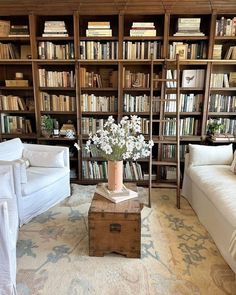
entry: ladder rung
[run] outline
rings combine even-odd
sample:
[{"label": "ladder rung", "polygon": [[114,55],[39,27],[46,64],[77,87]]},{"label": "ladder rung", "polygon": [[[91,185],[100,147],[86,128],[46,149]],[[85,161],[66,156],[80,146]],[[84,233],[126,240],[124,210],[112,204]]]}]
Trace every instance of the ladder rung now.
[{"label": "ladder rung", "polygon": [[153,123],[164,122],[172,122],[177,120],[171,119],[153,119],[152,121]]},{"label": "ladder rung", "polygon": [[172,81],[173,82],[177,82],[177,79],[160,79],[156,78],[158,79],[152,79],[152,81],[166,82]]},{"label": "ladder rung", "polygon": [[164,161],[154,161],[156,160],[152,161],[152,165],[167,166],[177,166],[177,162],[175,161],[176,162]]},{"label": "ladder rung", "polygon": [[178,185],[176,184],[170,183],[166,183],[162,182],[164,183],[152,183],[152,187],[157,188],[173,188],[177,189],[178,187]]}]

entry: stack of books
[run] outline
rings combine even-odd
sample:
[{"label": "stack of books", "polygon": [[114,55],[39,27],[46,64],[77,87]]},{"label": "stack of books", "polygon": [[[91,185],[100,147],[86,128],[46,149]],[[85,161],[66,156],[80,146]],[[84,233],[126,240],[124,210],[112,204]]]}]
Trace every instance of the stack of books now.
[{"label": "stack of books", "polygon": [[130,29],[130,36],[135,37],[149,37],[156,36],[156,31],[155,26],[153,22],[133,22],[132,27],[132,29]]},{"label": "stack of books", "polygon": [[29,37],[29,30],[28,25],[11,25],[10,28],[9,37]]},{"label": "stack of books", "polygon": [[96,193],[106,198],[114,203],[118,203],[124,201],[134,198],[138,197],[138,193],[129,189],[124,185],[121,191],[111,191],[108,189],[108,185],[107,183],[103,183],[99,185],[98,185],[96,189]]},{"label": "stack of books", "polygon": [[176,36],[204,36],[205,34],[201,32],[200,33],[200,28],[201,18],[178,18],[177,28],[177,32],[173,35]]},{"label": "stack of books", "polygon": [[92,22],[88,22],[88,29],[86,29],[86,36],[89,37],[111,37],[112,35],[112,30],[110,27],[110,22],[108,21],[90,21]]},{"label": "stack of books", "polygon": [[68,33],[66,28],[65,23],[64,21],[45,21],[44,26],[44,32],[42,35],[42,37],[68,37]]},{"label": "stack of books", "polygon": [[223,133],[225,134],[212,134],[210,135],[210,139],[211,141],[222,142],[234,142],[236,138],[235,138],[233,134]]}]

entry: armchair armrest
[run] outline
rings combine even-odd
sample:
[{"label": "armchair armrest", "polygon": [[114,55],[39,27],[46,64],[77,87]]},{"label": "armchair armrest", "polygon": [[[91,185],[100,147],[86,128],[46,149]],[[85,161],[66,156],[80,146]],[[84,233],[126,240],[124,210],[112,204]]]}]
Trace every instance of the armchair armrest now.
[{"label": "armchair armrest", "polygon": [[6,161],[0,160],[0,173],[8,172],[10,173],[12,189],[12,193],[17,195],[21,196],[21,170],[20,163],[19,163],[15,161]]},{"label": "armchair armrest", "polygon": [[25,148],[30,151],[41,152],[55,152],[53,153],[64,151],[63,156],[64,162],[64,166],[69,169],[70,168],[69,155],[69,149],[68,147],[60,146],[41,145],[35,144],[30,144],[24,143],[24,148]]}]

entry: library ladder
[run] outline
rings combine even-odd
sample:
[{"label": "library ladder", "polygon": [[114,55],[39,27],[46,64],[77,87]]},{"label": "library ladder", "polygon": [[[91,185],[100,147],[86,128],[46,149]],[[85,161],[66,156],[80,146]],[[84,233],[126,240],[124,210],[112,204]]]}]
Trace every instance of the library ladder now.
[{"label": "library ladder", "polygon": [[[154,77],[154,69],[155,63],[152,57],[151,62],[151,78],[150,101],[150,124],[149,129],[150,139],[153,140],[156,151],[154,158],[153,151],[150,156],[149,167],[149,187],[148,206],[151,207],[152,188],[172,188],[176,190],[176,204],[177,208],[180,208],[180,147],[180,130],[179,126],[180,120],[180,112],[179,108],[180,94],[180,73],[179,56],[177,55],[175,60],[169,60],[165,59],[162,72],[161,77]],[[157,88],[160,84],[161,93],[161,97],[154,97],[154,91],[157,89],[153,86],[158,83]],[[159,104],[159,113],[153,110],[154,103]],[[163,174],[170,175],[169,178],[163,179]],[[153,171],[157,178],[153,181]],[[170,173],[166,174],[169,169]],[[168,152],[171,148],[171,153]],[[172,105],[171,109],[168,108]],[[157,132],[159,134],[153,134]]]}]

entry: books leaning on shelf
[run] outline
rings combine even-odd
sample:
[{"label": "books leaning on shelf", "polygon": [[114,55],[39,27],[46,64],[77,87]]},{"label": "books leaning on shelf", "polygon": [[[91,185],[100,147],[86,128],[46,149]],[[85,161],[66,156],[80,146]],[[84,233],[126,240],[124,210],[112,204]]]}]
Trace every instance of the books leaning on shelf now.
[{"label": "books leaning on shelf", "polygon": [[227,20],[223,15],[220,19],[216,20],[216,24],[215,33],[216,36],[236,36],[236,17],[231,18],[227,18]]},{"label": "books leaning on shelf", "polygon": [[230,59],[236,59],[236,46],[230,46],[226,52],[224,58],[225,59],[229,60]]},{"label": "books leaning on shelf", "polygon": [[138,193],[127,188],[126,188],[124,184],[122,190],[117,192],[115,190],[114,192],[109,190],[108,187],[107,183],[103,183],[99,185],[98,185],[96,189],[96,193],[106,198],[114,203],[118,203],[124,201],[134,198],[138,197]]},{"label": "books leaning on shelf", "polygon": [[177,32],[173,35],[176,36],[188,36],[186,35],[193,36],[204,36],[206,35],[202,32],[200,32],[200,28],[201,18],[178,18],[177,27]]},{"label": "books leaning on shelf", "polygon": [[86,36],[89,37],[111,37],[112,35],[112,30],[110,27],[110,22],[108,21],[95,21],[91,22],[88,22],[88,29],[86,29]]},{"label": "books leaning on shelf", "polygon": [[130,30],[130,36],[135,37],[151,37],[156,36],[156,31],[155,26],[153,22],[133,22],[132,27]]},{"label": "books leaning on shelf", "polygon": [[232,87],[236,87],[236,72],[230,72],[229,75],[229,86]]}]

